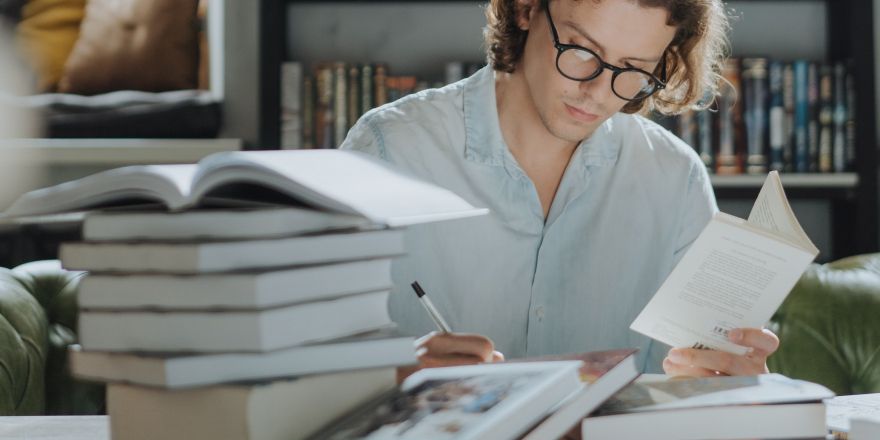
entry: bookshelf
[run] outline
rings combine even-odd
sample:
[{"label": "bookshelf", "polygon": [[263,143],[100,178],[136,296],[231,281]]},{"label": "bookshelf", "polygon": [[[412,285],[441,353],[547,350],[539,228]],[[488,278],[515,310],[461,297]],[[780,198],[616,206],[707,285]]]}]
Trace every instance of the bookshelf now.
[{"label": "bookshelf", "polygon": [[[852,59],[856,88],[856,160],[853,172],[828,174],[782,174],[783,181],[800,217],[822,211],[819,227],[828,230],[817,242],[823,250],[819,260],[825,261],[853,254],[877,251],[880,246],[878,220],[878,179],[876,119],[874,24],[873,2],[864,0],[740,0],[727,3],[743,17],[734,22],[731,37],[735,56],[761,55],[784,59],[807,58],[830,61]],[[461,60],[482,58],[480,29],[484,18],[477,8],[483,1],[459,0],[443,2],[428,0],[345,1],[337,0],[259,0],[259,134],[251,145],[271,146],[280,144],[280,64],[286,60],[318,61],[318,57],[329,60],[362,61],[364,52],[386,62],[392,69],[415,70],[414,65],[425,65],[419,57],[390,53],[399,50],[400,44],[388,41],[389,29],[400,29],[400,17],[409,14],[426,24],[419,11],[437,21],[438,8],[451,8],[458,18],[456,25],[467,27],[476,19],[476,35],[462,37],[463,32],[448,35],[432,48],[433,68],[439,72],[451,56]],[[761,176],[712,176],[721,209],[738,214],[753,201],[763,180]],[[356,38],[350,38],[345,19],[356,14],[362,23],[355,26]],[[365,41],[385,47],[386,53],[365,52]],[[315,34],[313,26],[321,27],[322,19],[326,29],[335,25],[334,35]],[[805,205],[806,215],[799,212],[799,204]],[[410,28],[405,41],[416,35]],[[460,56],[462,52],[475,54],[471,58]],[[350,50],[357,52],[359,57],[351,56]],[[785,26],[786,20],[796,26]],[[808,229],[811,236],[817,233]]]}]

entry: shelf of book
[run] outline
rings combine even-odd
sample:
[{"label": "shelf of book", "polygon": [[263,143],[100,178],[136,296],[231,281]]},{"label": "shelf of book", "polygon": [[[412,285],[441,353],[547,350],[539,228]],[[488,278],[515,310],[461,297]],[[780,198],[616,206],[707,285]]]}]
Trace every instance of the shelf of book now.
[{"label": "shelf of book", "polygon": [[[872,3],[855,0],[834,1],[822,0],[737,0],[728,5],[738,17],[735,21],[734,56],[764,57],[769,65],[775,61],[787,64],[794,60],[805,60],[821,74],[823,64],[833,69],[841,64],[858,90],[847,108],[854,115],[850,130],[846,160],[832,160],[830,169],[827,161],[811,163],[799,173],[782,174],[787,192],[792,199],[826,199],[831,207],[833,220],[831,227],[836,257],[878,250],[878,175],[875,95],[874,39],[864,37],[874,34]],[[385,59],[400,52],[398,46],[391,52],[384,39],[370,47],[365,60],[349,53],[349,46],[339,46],[350,40],[355,29],[326,36],[319,41],[305,38],[299,22],[294,20],[295,29],[290,29],[293,10],[316,15],[314,8],[324,5],[337,21],[345,14],[334,8],[355,8],[361,16],[365,6],[376,6],[376,14],[365,19],[377,23],[373,27],[353,25],[369,41],[390,31],[381,24],[388,21],[386,5],[434,8],[436,4],[486,4],[485,0],[455,0],[449,3],[426,0],[343,1],[288,0],[262,0],[272,4],[273,13],[263,9],[265,21],[275,25],[261,28],[262,40],[261,50],[271,55],[261,63],[264,84],[268,78],[269,88],[261,87],[263,96],[275,95],[274,102],[261,101],[262,145],[280,145],[283,120],[280,98],[282,94],[281,65],[286,61],[301,61],[303,74],[309,74],[314,62],[332,60],[354,62],[387,62],[388,72],[395,75],[406,74],[409,70],[397,64],[402,60]],[[713,186],[719,199],[753,198],[758,191],[760,177],[742,174],[733,176],[713,175]],[[767,13],[776,17],[782,7],[786,16],[779,23],[797,21],[799,27],[811,29],[805,33],[781,25],[766,27]],[[749,163],[744,150],[737,159],[744,174]],[[444,64],[450,60],[438,55],[436,69],[441,76]],[[772,38],[773,29],[787,29],[778,39]],[[752,24],[739,15],[742,11],[755,19]],[[784,156],[787,163],[797,165],[793,156]],[[765,159],[768,166],[773,159],[769,149]],[[449,47],[441,45],[436,49],[444,53]],[[831,135],[841,130],[832,124]],[[286,8],[287,14],[277,14]]]}]

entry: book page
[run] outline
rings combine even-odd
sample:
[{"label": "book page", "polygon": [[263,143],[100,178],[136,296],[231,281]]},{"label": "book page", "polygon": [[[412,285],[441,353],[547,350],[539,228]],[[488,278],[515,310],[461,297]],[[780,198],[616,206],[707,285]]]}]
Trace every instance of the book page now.
[{"label": "book page", "polygon": [[719,212],[710,222],[632,325],[631,329],[671,346],[715,349],[741,355],[746,353],[746,348],[727,341],[728,332],[734,328],[755,328],[763,326],[777,309],[816,254],[806,251],[785,240],[780,240],[738,218]]},{"label": "book page", "polygon": [[159,202],[172,209],[184,205],[191,179],[196,171],[196,165],[180,164],[167,165],[139,165],[122,167],[100,172],[83,178],[28,192],[15,201],[3,214],[9,217],[42,215],[116,205],[133,205],[148,202]]},{"label": "book page", "polygon": [[411,176],[376,158],[359,152],[338,150],[289,150],[277,151],[227,152],[214,154],[200,161],[200,169],[192,193],[192,199],[197,199],[221,186],[239,181],[252,182],[280,192],[312,206],[341,213],[361,215],[374,222],[393,227],[487,214],[488,210],[475,208],[453,192]]},{"label": "book page", "polygon": [[802,245],[805,249],[818,251],[800,225],[795,216],[785,195],[779,175],[777,171],[772,171],[768,175],[753,206],[748,219],[750,223],[762,227],[779,234]]}]

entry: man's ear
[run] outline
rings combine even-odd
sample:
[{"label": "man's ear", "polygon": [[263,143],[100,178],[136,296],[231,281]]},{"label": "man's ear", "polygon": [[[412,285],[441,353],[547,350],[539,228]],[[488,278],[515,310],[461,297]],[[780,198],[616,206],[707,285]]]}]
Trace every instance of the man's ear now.
[{"label": "man's ear", "polygon": [[541,0],[515,0],[515,4],[517,21],[517,26],[524,31],[528,31],[531,23],[539,9],[540,3]]}]

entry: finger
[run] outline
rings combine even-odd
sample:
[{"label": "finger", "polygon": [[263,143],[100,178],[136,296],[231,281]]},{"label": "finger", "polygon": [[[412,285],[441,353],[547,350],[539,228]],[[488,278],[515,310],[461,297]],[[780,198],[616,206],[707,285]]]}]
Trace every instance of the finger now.
[{"label": "finger", "polygon": [[695,366],[722,373],[732,375],[750,375],[763,373],[764,363],[763,359],[757,359],[715,350],[703,350],[678,348],[670,350],[668,357],[672,362],[681,365]]},{"label": "finger", "polygon": [[777,350],[779,346],[779,338],[771,331],[767,329],[753,328],[736,328],[729,331],[729,337],[730,341],[738,345],[752,348],[754,352],[765,358]]},{"label": "finger", "polygon": [[479,364],[484,362],[483,358],[470,355],[457,355],[457,354],[437,356],[429,354],[419,357],[419,364],[421,368],[432,368]]},{"label": "finger", "polygon": [[420,369],[421,367],[417,365],[409,366],[398,367],[396,377],[397,384],[401,384],[406,378]]},{"label": "finger", "polygon": [[669,376],[707,377],[720,375],[715,371],[704,368],[691,365],[681,365],[671,361],[667,356],[664,360],[662,365],[665,373]]},{"label": "finger", "polygon": [[493,351],[492,358],[492,362],[503,362],[505,359],[504,354],[498,351]]},{"label": "finger", "polygon": [[486,362],[491,361],[494,349],[494,345],[491,340],[481,335],[471,334],[445,333],[438,333],[425,340],[422,346],[432,355],[439,356],[451,354],[471,356],[475,356]]}]

